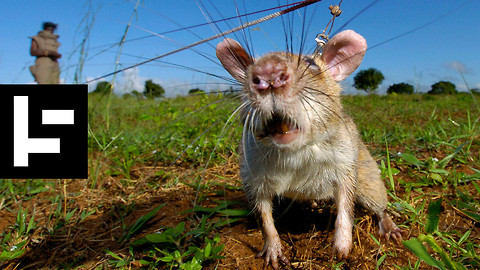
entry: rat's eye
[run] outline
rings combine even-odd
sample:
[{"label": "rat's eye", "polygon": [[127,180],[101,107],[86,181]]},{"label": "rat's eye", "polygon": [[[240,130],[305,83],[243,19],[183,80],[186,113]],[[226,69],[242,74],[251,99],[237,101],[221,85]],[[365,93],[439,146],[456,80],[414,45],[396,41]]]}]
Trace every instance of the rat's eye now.
[{"label": "rat's eye", "polygon": [[316,70],[320,69],[319,68],[317,64],[315,63],[314,59],[309,57],[305,57],[304,60],[306,64],[307,64],[309,68]]},{"label": "rat's eye", "polygon": [[260,79],[258,77],[254,77],[252,80],[253,84],[260,84]]}]

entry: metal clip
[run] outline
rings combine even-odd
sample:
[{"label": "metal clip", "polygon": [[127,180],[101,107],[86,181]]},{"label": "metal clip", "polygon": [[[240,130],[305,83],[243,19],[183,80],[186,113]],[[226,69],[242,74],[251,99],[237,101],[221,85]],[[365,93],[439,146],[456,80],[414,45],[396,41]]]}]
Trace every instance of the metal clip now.
[{"label": "metal clip", "polygon": [[328,36],[326,34],[322,33],[321,33],[316,36],[315,41],[317,42],[317,46],[314,52],[314,55],[321,54],[324,47],[329,40]]},{"label": "metal clip", "polygon": [[[315,48],[314,55],[320,55],[327,42],[329,41],[329,35],[331,31],[336,17],[341,16],[339,15],[343,12],[340,8],[340,6],[343,0],[340,0],[340,1],[339,5],[330,5],[329,7],[332,17],[321,34],[318,34],[315,39],[317,43],[317,47]],[[330,29],[327,34],[327,30],[329,29],[330,27]]]}]

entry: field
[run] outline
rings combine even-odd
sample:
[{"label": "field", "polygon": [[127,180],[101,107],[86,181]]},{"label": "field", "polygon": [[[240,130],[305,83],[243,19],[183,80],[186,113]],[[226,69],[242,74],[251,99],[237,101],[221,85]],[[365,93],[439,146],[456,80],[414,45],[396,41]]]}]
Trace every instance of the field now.
[{"label": "field", "polygon": [[[264,268],[263,259],[254,257],[262,248],[261,230],[246,200],[238,174],[238,160],[237,149],[242,130],[235,116],[230,115],[238,104],[233,95],[199,95],[157,100],[95,95],[89,96],[89,178],[69,180],[0,180],[0,269],[202,269],[259,269]],[[378,164],[389,193],[389,212],[397,224],[407,232],[403,243],[397,244],[379,238],[377,220],[360,207],[355,212],[354,246],[348,259],[339,262],[331,253],[335,207],[331,202],[321,202],[316,208],[310,204],[279,199],[275,209],[276,224],[292,268],[301,269],[480,269],[480,97],[468,94],[448,95],[415,95],[401,96],[344,96],[345,109],[353,116],[368,147]]]}]

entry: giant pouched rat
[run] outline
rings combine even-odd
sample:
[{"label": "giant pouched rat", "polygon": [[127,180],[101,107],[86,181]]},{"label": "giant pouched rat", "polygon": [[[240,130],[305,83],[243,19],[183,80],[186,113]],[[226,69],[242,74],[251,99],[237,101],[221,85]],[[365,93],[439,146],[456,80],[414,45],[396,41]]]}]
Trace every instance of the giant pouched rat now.
[{"label": "giant pouched rat", "polygon": [[301,200],[333,199],[337,206],[338,212],[335,224],[334,249],[339,259],[346,258],[352,245],[353,209],[355,200],[379,218],[380,235],[397,240],[401,239],[401,231],[386,213],[387,201],[387,194],[376,163],[361,140],[354,122],[343,110],[340,100],[341,87],[337,84],[353,72],[361,63],[367,47],[365,39],[354,31],[346,30],[333,37],[325,46],[321,55],[299,55],[283,52],[273,52],[255,60],[237,41],[227,38],[217,45],[216,52],[218,58],[228,72],[243,85],[240,113],[244,129],[240,148],[241,156],[240,174],[248,197],[261,217],[264,240],[264,246],[258,256],[264,256],[267,264],[272,263],[273,268],[278,268],[278,258],[288,264],[288,259],[282,254],[282,246],[272,216],[272,199],[277,196]]}]

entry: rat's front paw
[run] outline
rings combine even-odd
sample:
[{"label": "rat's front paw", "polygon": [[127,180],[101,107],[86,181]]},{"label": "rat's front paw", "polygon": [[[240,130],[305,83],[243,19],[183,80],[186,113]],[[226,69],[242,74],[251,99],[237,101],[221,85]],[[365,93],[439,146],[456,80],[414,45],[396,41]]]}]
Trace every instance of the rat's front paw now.
[{"label": "rat's front paw", "polygon": [[407,233],[405,231],[401,229],[396,226],[394,227],[390,227],[388,230],[382,229],[381,225],[380,228],[380,236],[384,237],[387,241],[387,242],[392,238],[395,243],[400,244],[403,239],[402,240],[402,235],[404,235]]},{"label": "rat's front paw", "polygon": [[278,262],[278,258],[286,264],[290,264],[289,263],[288,259],[284,256],[282,250],[282,246],[279,237],[277,236],[272,239],[268,240],[270,239],[265,240],[264,246],[261,252],[259,253],[258,253],[257,257],[261,257],[264,256],[265,261],[266,265],[270,264],[271,261],[272,266],[275,270],[279,268]]},{"label": "rat's front paw", "polygon": [[396,225],[390,217],[385,211],[384,213],[380,220],[379,224],[380,232],[379,230],[380,236],[384,237],[387,241],[387,242],[392,238],[397,244],[401,242],[402,241],[402,237],[406,232],[396,226]]}]

